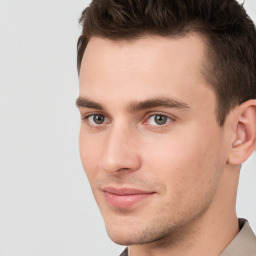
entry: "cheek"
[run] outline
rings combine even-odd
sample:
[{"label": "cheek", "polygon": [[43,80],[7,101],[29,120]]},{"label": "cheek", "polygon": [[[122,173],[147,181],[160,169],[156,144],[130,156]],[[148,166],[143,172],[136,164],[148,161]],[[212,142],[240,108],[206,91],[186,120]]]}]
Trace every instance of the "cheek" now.
[{"label": "cheek", "polygon": [[220,173],[222,163],[218,156],[220,155],[220,147],[219,142],[215,140],[220,136],[213,133],[209,135],[207,127],[200,130],[199,126],[189,130],[191,132],[177,133],[160,140],[153,142],[151,141],[148,143],[154,145],[154,147],[148,145],[145,147],[144,162],[154,173],[160,183],[164,183],[168,193],[177,196],[183,196],[186,194],[188,198],[192,194],[198,194],[209,189],[213,189],[213,186],[216,186]]},{"label": "cheek", "polygon": [[81,129],[79,139],[79,144],[80,156],[83,167],[86,174],[90,182],[98,168],[98,164],[100,160],[101,156],[101,150],[103,146],[94,136],[87,136],[85,132],[84,133],[82,127]]}]

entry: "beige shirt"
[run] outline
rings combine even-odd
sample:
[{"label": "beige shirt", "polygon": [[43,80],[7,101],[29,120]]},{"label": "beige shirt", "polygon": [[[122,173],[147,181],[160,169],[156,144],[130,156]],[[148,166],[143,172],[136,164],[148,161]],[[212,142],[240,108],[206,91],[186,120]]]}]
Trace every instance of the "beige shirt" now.
[{"label": "beige shirt", "polygon": [[[256,256],[256,237],[251,228],[247,220],[243,219],[239,219],[240,232],[239,232],[236,236],[225,249],[219,256]],[[129,256],[128,253],[128,248],[126,248],[120,256]]]},{"label": "beige shirt", "polygon": [[247,220],[243,219],[239,219],[240,232],[236,235],[236,236],[220,255],[221,256],[256,256],[256,237],[251,228]]}]

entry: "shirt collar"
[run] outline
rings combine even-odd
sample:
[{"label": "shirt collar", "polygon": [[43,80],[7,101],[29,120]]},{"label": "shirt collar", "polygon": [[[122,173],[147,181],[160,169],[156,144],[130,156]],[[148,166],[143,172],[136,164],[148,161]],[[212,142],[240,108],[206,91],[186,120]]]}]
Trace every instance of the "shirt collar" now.
[{"label": "shirt collar", "polygon": [[256,238],[247,220],[243,219],[239,219],[239,221],[240,231],[227,247],[224,250],[220,255],[221,256],[242,256],[244,255],[249,256],[255,256],[256,254]]}]

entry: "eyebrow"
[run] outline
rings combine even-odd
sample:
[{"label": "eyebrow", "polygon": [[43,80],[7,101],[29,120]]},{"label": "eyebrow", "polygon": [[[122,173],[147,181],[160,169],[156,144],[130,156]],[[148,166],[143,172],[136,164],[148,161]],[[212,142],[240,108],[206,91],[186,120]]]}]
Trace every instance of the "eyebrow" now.
[{"label": "eyebrow", "polygon": [[186,103],[172,98],[162,97],[160,98],[156,98],[145,100],[146,101],[136,102],[136,101],[129,104],[128,109],[131,111],[138,111],[147,109],[151,108],[162,107],[172,108],[181,109],[190,109],[190,107]]},{"label": "eyebrow", "polygon": [[[136,101],[129,103],[127,108],[129,112],[134,112],[152,108],[161,107],[173,108],[187,110],[191,109],[188,104],[185,103],[176,99],[165,97],[159,97],[157,98],[150,99],[143,101]],[[104,107],[100,104],[83,97],[78,97],[76,101],[76,105],[79,109],[79,107],[91,108],[100,110],[104,110]]]},{"label": "eyebrow", "polygon": [[82,97],[78,97],[76,101],[76,105],[79,109],[79,107],[92,108],[100,110],[103,110],[104,109],[103,106],[86,98]]}]

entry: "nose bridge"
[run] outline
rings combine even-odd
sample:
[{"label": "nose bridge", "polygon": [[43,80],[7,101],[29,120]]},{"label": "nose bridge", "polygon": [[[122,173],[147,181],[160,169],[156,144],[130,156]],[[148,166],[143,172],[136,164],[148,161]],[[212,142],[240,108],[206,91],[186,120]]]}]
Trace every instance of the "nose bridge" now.
[{"label": "nose bridge", "polygon": [[120,170],[135,170],[139,168],[140,164],[140,159],[139,154],[136,147],[136,135],[132,128],[126,125],[118,123],[112,126],[108,132],[104,147],[106,148],[103,153],[102,166],[104,170],[112,173],[117,172]]}]

